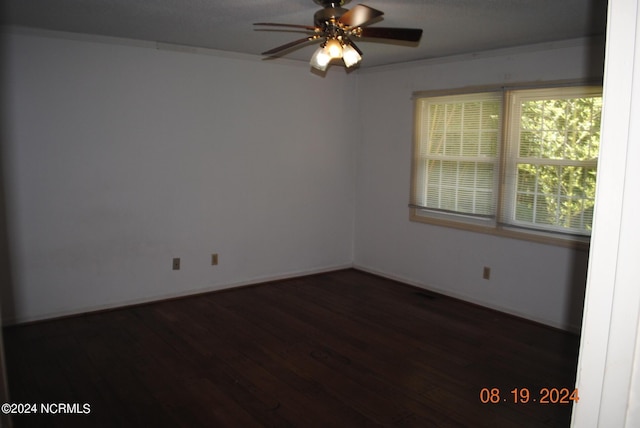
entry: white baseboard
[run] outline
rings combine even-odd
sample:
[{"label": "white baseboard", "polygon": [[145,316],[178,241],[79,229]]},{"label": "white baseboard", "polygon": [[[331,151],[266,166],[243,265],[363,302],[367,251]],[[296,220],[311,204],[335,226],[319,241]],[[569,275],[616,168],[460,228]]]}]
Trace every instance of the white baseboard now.
[{"label": "white baseboard", "polygon": [[54,312],[33,316],[18,316],[8,319],[3,319],[3,325],[7,326],[47,320],[124,307],[155,302],[170,299],[191,296],[216,291],[226,290],[246,286],[328,272],[345,269],[353,268],[382,277],[451,297],[539,323],[570,332],[576,334],[580,334],[581,326],[569,325],[538,317],[509,308],[479,300],[469,296],[460,294],[441,288],[431,286],[404,276],[386,272],[364,265],[348,263],[304,270],[289,271],[280,274],[260,276],[246,280],[222,284],[217,284],[200,288],[174,293],[168,293],[135,299],[125,300],[102,305],[97,305],[75,308],[73,310]]},{"label": "white baseboard", "polygon": [[364,265],[354,264],[353,268],[379,276],[440,294],[460,300],[468,302],[511,315],[575,334],[580,334],[581,326],[577,326],[546,319],[516,310],[476,299],[470,296],[460,294],[441,288],[430,286],[425,284],[400,275],[393,274],[375,269]]},{"label": "white baseboard", "polygon": [[195,289],[188,290],[175,293],[167,293],[141,298],[124,300],[102,305],[97,305],[75,308],[71,310],[54,312],[31,316],[17,316],[2,320],[4,326],[14,325],[49,320],[95,312],[120,308],[176,298],[186,297],[216,291],[226,290],[240,287],[281,280],[351,268],[354,266],[350,263],[305,270],[300,270],[285,272],[280,274],[268,275],[256,277],[246,280],[222,284],[217,284]]}]

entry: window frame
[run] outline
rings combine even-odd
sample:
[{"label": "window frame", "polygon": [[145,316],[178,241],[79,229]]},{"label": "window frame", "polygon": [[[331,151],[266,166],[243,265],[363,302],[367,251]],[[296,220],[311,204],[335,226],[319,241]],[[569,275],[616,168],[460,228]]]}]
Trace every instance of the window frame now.
[{"label": "window frame", "polygon": [[[510,136],[511,111],[510,104],[512,100],[511,92],[530,89],[539,90],[558,90],[581,87],[586,91],[592,91],[595,87],[602,95],[602,85],[600,79],[589,79],[538,83],[525,83],[506,86],[478,86],[441,90],[414,92],[412,97],[414,114],[413,146],[411,163],[410,210],[410,221],[418,222],[481,233],[584,250],[588,250],[591,236],[560,231],[544,230],[502,222],[505,214],[505,199],[508,193],[507,186],[511,184],[507,181],[508,159],[517,148],[508,148],[509,144],[518,146],[509,140]],[[418,185],[420,154],[420,126],[421,112],[419,106],[420,100],[427,98],[462,95],[480,94],[489,92],[502,93],[502,101],[500,135],[498,141],[498,167],[495,190],[497,199],[494,218],[483,218],[457,213],[430,209],[418,206],[413,203]]]}]

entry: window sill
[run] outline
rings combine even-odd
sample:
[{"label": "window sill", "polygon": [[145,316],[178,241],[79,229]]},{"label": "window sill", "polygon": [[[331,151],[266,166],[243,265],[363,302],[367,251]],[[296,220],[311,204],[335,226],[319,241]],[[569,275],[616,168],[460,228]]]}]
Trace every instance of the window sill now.
[{"label": "window sill", "polygon": [[493,224],[482,224],[470,222],[458,221],[450,219],[440,218],[433,217],[419,213],[419,209],[412,208],[410,211],[410,219],[411,221],[452,228],[496,236],[529,241],[550,245],[565,247],[588,252],[590,247],[590,239],[587,237],[565,236],[551,232],[535,231],[531,231],[512,227]]}]

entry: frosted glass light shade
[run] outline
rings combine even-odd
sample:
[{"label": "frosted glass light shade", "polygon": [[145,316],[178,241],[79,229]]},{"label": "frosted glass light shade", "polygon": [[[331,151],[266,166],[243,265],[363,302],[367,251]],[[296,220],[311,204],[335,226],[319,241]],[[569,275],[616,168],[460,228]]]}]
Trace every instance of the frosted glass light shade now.
[{"label": "frosted glass light shade", "polygon": [[360,54],[350,45],[345,45],[343,48],[343,60],[347,68],[351,67],[359,63],[362,58]]},{"label": "frosted glass light shade", "polygon": [[332,57],[326,51],[326,47],[319,47],[315,52],[310,60],[310,64],[312,67],[322,71],[325,71]]},{"label": "frosted glass light shade", "polygon": [[338,40],[334,39],[331,39],[327,41],[325,48],[327,52],[332,59],[342,58],[343,54],[343,48],[341,44]]}]

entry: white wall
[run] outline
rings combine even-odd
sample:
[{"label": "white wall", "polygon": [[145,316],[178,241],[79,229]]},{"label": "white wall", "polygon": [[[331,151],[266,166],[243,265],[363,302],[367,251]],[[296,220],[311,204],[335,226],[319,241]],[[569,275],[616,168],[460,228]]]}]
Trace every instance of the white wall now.
[{"label": "white wall", "polygon": [[[585,78],[602,76],[603,46],[600,42],[591,45],[579,40],[483,53],[361,71],[358,77],[361,120],[361,140],[357,156],[356,225],[354,263],[357,267],[554,326],[577,331],[580,325],[588,256],[587,252],[410,222],[408,205],[409,199],[413,120],[412,92],[417,91],[484,85]],[[491,267],[491,280],[482,279],[483,266]]]},{"label": "white wall", "polygon": [[[343,118],[354,109],[355,91],[349,77],[337,70],[326,80],[311,74],[306,66],[210,52],[190,53],[162,50],[135,42],[83,39],[14,31],[5,38],[2,135],[12,279],[2,295],[12,296],[12,304],[5,299],[3,313],[7,322],[36,319],[352,265],[355,131]],[[182,270],[171,271],[172,257],[182,258]],[[210,253],[219,252],[220,266],[210,266]]]}]

